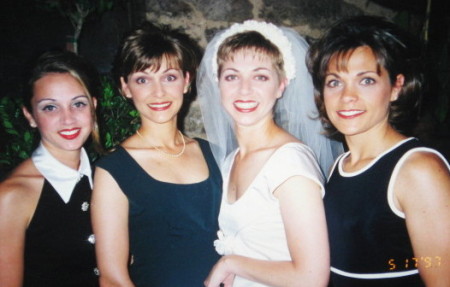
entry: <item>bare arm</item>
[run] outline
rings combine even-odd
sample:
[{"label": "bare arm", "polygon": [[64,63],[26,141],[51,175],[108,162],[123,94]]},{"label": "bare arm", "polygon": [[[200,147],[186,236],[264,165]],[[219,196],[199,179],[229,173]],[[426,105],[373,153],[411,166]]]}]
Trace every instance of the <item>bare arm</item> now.
[{"label": "bare arm", "polygon": [[214,267],[205,283],[209,287],[216,287],[227,278],[234,274],[261,283],[272,286],[327,286],[329,274],[329,249],[324,209],[319,186],[313,181],[301,176],[295,176],[283,183],[275,192],[279,200],[283,221],[285,226],[289,249],[292,261],[271,261],[257,260],[240,256],[224,256]]},{"label": "bare arm", "polygon": [[0,286],[18,287],[22,286],[24,267],[24,257],[25,233],[32,214],[37,204],[38,197],[32,195],[33,190],[27,190],[27,184],[30,179],[22,178],[9,179],[0,185]]},{"label": "bare arm", "polygon": [[395,184],[395,194],[401,209],[404,211],[408,230],[414,250],[414,254],[417,259],[419,271],[421,277],[427,286],[431,287],[438,286],[450,286],[450,173],[448,169],[439,157],[430,153],[416,153],[409,157],[406,161],[400,172],[397,180]]},{"label": "bare arm", "polygon": [[100,272],[100,285],[103,287],[121,286],[122,287],[130,287],[134,286],[129,276],[127,265],[129,253],[128,210],[128,201],[116,182],[108,172],[101,168],[97,168],[95,174],[93,195],[92,198],[92,218],[93,228],[96,239],[96,250],[97,260]]}]

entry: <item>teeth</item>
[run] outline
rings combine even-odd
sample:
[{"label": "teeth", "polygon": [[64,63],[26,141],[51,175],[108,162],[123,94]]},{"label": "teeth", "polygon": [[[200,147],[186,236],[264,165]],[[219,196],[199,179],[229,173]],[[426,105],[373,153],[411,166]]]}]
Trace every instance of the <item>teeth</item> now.
[{"label": "teeth", "polygon": [[152,104],[149,106],[156,108],[164,108],[170,105],[170,103],[163,103],[159,104],[159,103],[157,104]]},{"label": "teeth", "polygon": [[353,111],[340,111],[339,114],[346,116],[352,116],[363,113],[363,111],[355,110],[351,110]]},{"label": "teeth", "polygon": [[80,129],[73,129],[75,130],[62,131],[60,132],[61,134],[69,136],[72,135],[76,134],[79,130]]},{"label": "teeth", "polygon": [[258,104],[255,102],[235,102],[234,104],[237,108],[242,109],[251,109],[257,106]]}]

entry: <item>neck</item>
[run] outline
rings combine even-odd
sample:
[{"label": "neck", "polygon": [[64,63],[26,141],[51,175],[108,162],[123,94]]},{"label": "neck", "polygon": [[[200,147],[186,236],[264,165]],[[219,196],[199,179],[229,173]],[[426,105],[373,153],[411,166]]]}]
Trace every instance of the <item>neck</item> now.
[{"label": "neck", "polygon": [[264,121],[252,126],[235,126],[236,136],[238,144],[240,149],[240,153],[244,155],[244,154],[252,152],[261,149],[266,148],[271,146],[271,143],[280,129],[272,119]]},{"label": "neck", "polygon": [[177,127],[176,122],[172,122],[163,124],[146,124],[144,121],[138,131],[144,137],[145,137],[148,142],[155,146],[164,146],[175,147],[180,142],[180,138],[179,131]]},{"label": "neck", "polygon": [[346,136],[345,138],[348,146],[351,153],[351,163],[355,164],[361,161],[370,160],[378,156],[402,140],[407,138],[401,134],[394,129],[388,124],[387,128],[373,131],[367,133],[363,135]]}]

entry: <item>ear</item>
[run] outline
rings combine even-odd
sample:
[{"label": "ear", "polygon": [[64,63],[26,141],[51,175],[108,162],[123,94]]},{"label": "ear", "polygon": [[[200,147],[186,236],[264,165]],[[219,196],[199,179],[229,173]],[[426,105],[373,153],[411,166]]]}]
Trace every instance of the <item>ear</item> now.
[{"label": "ear", "polygon": [[288,84],[288,82],[287,78],[284,78],[280,83],[278,90],[278,92],[277,99],[282,97],[284,91]]},{"label": "ear", "polygon": [[93,97],[92,98],[92,102],[94,106],[94,109],[98,108],[97,107],[97,98]]},{"label": "ear", "polygon": [[36,128],[37,126],[37,124],[32,114],[28,111],[26,107],[22,107],[22,111],[24,115],[25,116],[29,123],[32,128]]},{"label": "ear", "polygon": [[403,74],[399,74],[396,76],[396,80],[392,88],[390,102],[395,101],[397,100],[401,90],[403,88],[405,79]]},{"label": "ear", "polygon": [[127,83],[124,79],[123,77],[120,77],[121,88],[123,96],[130,99],[132,98],[130,90]]},{"label": "ear", "polygon": [[183,93],[187,93],[190,89],[191,82],[190,81],[190,74],[191,73],[187,72],[186,71],[184,79],[185,77],[184,89]]}]

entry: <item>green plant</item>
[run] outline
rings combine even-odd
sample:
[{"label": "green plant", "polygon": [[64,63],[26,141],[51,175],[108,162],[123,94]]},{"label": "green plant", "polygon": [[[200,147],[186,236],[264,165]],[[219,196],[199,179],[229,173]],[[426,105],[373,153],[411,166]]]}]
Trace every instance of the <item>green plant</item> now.
[{"label": "green plant", "polygon": [[100,132],[104,148],[108,150],[112,149],[125,139],[136,131],[140,124],[138,112],[133,107],[128,100],[121,96],[110,78],[105,76],[102,81],[103,89],[103,95],[99,100],[97,109]]},{"label": "green plant", "polygon": [[36,130],[30,128],[22,113],[21,107],[22,103],[20,99],[7,96],[0,99],[0,117],[2,129],[2,138],[7,140],[2,143],[0,155],[0,166],[1,170],[6,171],[10,170],[22,161],[30,156],[37,143],[37,134]]}]

